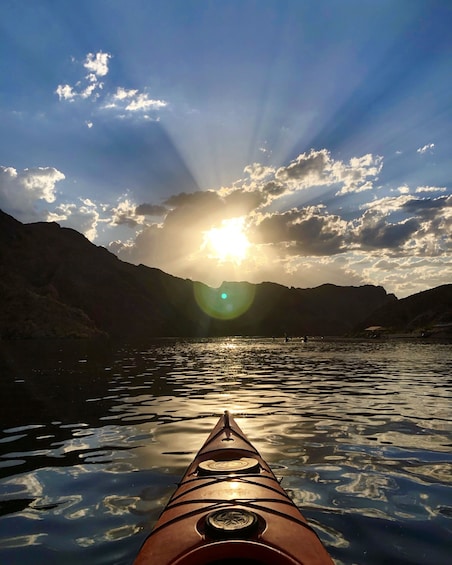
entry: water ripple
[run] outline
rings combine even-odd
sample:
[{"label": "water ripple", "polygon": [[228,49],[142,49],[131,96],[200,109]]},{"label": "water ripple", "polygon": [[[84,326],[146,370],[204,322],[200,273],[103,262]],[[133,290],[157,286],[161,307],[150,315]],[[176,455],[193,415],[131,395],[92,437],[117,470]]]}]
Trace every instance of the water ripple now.
[{"label": "water ripple", "polygon": [[0,561],[10,564],[51,562],[56,552],[69,565],[85,560],[93,565],[130,563],[184,470],[224,408],[228,408],[273,468],[285,487],[318,532],[338,564],[447,563],[452,513],[451,357],[449,345],[402,342],[357,342],[317,340],[311,342],[231,338],[220,340],[161,340],[147,345],[98,348],[80,344],[40,347],[38,355],[24,350],[34,344],[18,344],[17,356],[10,345],[11,372],[0,381],[5,427],[0,433]]}]

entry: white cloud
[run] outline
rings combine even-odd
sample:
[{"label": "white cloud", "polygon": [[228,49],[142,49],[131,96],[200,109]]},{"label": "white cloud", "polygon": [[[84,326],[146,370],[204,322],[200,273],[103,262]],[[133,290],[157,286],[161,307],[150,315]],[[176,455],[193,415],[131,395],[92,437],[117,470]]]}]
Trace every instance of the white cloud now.
[{"label": "white cloud", "polygon": [[[440,285],[450,283],[450,263],[447,257],[436,257],[430,256],[427,260],[422,257],[416,256],[412,256],[398,257],[395,262],[391,257],[383,255],[383,260],[374,262],[371,256],[366,258],[364,267],[362,271],[366,281],[372,284],[379,284],[395,293],[400,298],[420,292],[428,288],[433,288]],[[379,254],[381,258],[381,250]]]},{"label": "white cloud", "polygon": [[244,172],[248,174],[252,180],[261,180],[274,174],[275,170],[271,167],[264,166],[258,163],[254,163],[245,167]]},{"label": "white cloud", "polygon": [[58,86],[55,92],[59,97],[60,100],[68,100],[72,101],[78,95],[71,86],[66,84],[67,85],[58,85]]},{"label": "white cloud", "polygon": [[57,182],[65,179],[65,174],[52,167],[41,167],[29,168],[19,171],[12,167],[0,167],[0,208],[13,213],[24,221],[30,221],[34,219],[36,214],[35,206],[37,202],[42,201],[52,204],[55,200],[55,186]]},{"label": "white cloud", "polygon": [[420,187],[419,187],[414,191],[417,193],[437,192],[446,192],[446,187],[423,186],[422,186]]},{"label": "white cloud", "polygon": [[377,180],[383,166],[383,157],[367,154],[361,157],[351,158],[348,164],[341,161],[336,161],[331,164],[331,168],[336,182],[342,182],[343,186],[337,193],[337,195],[349,193],[357,193],[373,189],[375,180]]},{"label": "white cloud", "polygon": [[109,225],[113,226],[126,225],[133,228],[145,222],[144,215],[136,214],[137,204],[133,202],[125,195],[122,200],[120,198],[117,205],[111,209],[111,218],[109,221]]},{"label": "white cloud", "polygon": [[308,153],[306,152],[300,155],[286,167],[280,167],[275,174],[276,179],[294,187],[303,187],[330,184],[332,181],[328,173],[331,171],[332,161],[330,153],[325,149],[317,151],[312,150]]},{"label": "white cloud", "polygon": [[403,193],[399,196],[390,197],[392,196],[376,199],[361,206],[361,209],[372,210],[373,212],[377,212],[380,216],[386,216],[394,212],[399,210],[408,202],[415,199],[413,197],[407,194]]},{"label": "white cloud", "polygon": [[94,82],[94,83],[89,84],[86,88],[79,93],[79,96],[84,99],[91,97],[97,88],[102,88],[102,83],[98,83]]},{"label": "white cloud", "polygon": [[97,76],[106,76],[109,70],[108,66],[108,62],[111,57],[111,54],[100,51],[97,53],[88,53],[84,65],[84,67],[93,73]]},{"label": "white cloud", "polygon": [[[65,84],[58,85],[55,91],[61,101],[73,102],[77,99],[91,99],[96,100],[102,98],[102,109],[116,112],[115,117],[123,119],[133,114],[138,114],[141,119],[158,121],[158,119],[148,114],[165,108],[168,104],[165,100],[152,98],[146,91],[141,92],[137,89],[130,89],[120,86],[113,93],[106,90],[102,96],[105,84],[98,79],[107,75],[109,71],[109,62],[112,57],[110,53],[97,52],[99,53],[88,53],[82,66],[89,71],[81,80],[77,81],[75,85]],[[92,121],[84,121],[88,127],[92,127]],[[72,58],[73,63],[77,62]]]},{"label": "white cloud", "polygon": [[89,72],[83,79],[77,82],[75,86],[67,84],[59,84],[55,92],[59,97],[59,101],[64,100],[74,101],[78,97],[83,99],[87,99],[93,96],[98,97],[99,95],[98,91],[103,88],[104,83],[99,81],[99,77],[105,77],[108,73],[108,62],[112,55],[101,51],[95,54],[89,52],[83,65]]},{"label": "white cloud", "polygon": [[[383,157],[370,154],[352,158],[348,163],[333,159],[328,149],[317,150],[313,150],[301,154],[287,166],[278,168],[275,173],[275,183],[278,183],[278,187],[274,186],[272,190],[273,194],[281,195],[290,191],[317,186],[329,186],[337,184],[342,185],[337,194],[356,193],[372,189],[383,165]],[[257,164],[253,164],[254,170]]]},{"label": "white cloud", "polygon": [[116,100],[124,100],[135,97],[138,93],[138,90],[134,89],[126,89],[122,87],[118,87],[116,93],[112,97]]},{"label": "white cloud", "polygon": [[434,143],[430,143],[425,145],[424,146],[417,149],[417,152],[421,154],[425,154],[427,152],[433,152],[435,145]]},{"label": "white cloud", "polygon": [[78,203],[63,203],[56,207],[53,212],[48,213],[47,217],[47,221],[54,221],[65,227],[69,227],[76,230],[85,235],[89,240],[93,241],[97,235],[97,227],[100,221],[100,216],[97,205],[89,199],[79,199]]},{"label": "white cloud", "polygon": [[156,110],[167,106],[167,102],[160,100],[150,99],[147,94],[141,93],[136,96],[126,107],[125,109],[129,111],[135,111]]},{"label": "white cloud", "polygon": [[122,87],[118,87],[115,93],[110,97],[110,101],[104,105],[104,109],[116,109],[129,112],[145,112],[151,110],[158,110],[167,106],[167,102],[163,100],[153,99],[146,93],[140,92],[135,89],[126,89]]}]

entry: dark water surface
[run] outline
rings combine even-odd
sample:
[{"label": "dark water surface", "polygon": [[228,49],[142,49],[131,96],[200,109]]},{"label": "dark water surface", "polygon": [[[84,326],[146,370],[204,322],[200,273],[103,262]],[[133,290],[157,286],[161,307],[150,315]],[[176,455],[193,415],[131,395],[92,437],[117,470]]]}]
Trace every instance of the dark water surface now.
[{"label": "dark water surface", "polygon": [[196,341],[163,340],[140,346],[32,342],[0,343],[0,564],[130,564],[184,470],[225,408],[230,410],[317,531],[337,564],[448,564],[452,562],[452,345],[418,342],[290,341],[236,338]]}]

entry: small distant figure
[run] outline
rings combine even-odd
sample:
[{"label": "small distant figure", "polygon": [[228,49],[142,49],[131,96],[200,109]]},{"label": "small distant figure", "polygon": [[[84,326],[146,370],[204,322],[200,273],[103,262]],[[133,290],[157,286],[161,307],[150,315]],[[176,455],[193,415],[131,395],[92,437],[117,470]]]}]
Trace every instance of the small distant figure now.
[{"label": "small distant figure", "polygon": [[308,337],[306,334],[303,338],[303,342],[306,343],[308,342]]}]

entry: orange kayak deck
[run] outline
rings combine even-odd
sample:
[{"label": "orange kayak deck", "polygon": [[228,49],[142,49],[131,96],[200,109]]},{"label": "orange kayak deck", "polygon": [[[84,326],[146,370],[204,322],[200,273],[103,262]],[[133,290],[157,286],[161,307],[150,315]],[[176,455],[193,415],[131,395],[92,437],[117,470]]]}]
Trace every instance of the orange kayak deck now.
[{"label": "orange kayak deck", "polygon": [[224,565],[230,564],[257,565],[333,565],[332,560],[314,531],[284,490],[268,465],[250,442],[229,413],[225,412],[190,465],[135,560],[135,565]]}]

